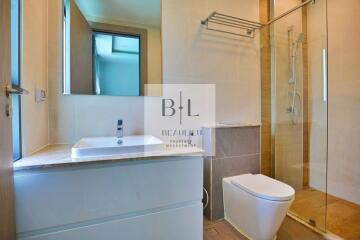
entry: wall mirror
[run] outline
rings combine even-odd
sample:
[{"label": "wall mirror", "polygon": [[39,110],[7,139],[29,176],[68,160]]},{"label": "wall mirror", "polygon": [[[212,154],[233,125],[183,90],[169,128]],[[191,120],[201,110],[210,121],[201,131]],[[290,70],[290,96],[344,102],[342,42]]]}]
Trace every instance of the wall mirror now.
[{"label": "wall mirror", "polygon": [[161,28],[161,0],[64,0],[64,67],[63,94],[107,95],[118,96],[146,96],[145,84],[162,84],[162,51]]}]

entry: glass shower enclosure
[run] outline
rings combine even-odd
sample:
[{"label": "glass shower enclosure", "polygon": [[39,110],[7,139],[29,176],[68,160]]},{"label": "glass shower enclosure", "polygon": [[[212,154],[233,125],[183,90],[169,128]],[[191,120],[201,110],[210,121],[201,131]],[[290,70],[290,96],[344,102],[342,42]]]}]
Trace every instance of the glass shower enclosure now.
[{"label": "glass shower enclosure", "polygon": [[[326,229],[327,181],[327,105],[328,101],[327,88],[327,27],[326,0],[317,0],[305,5],[271,24],[270,29],[271,71],[271,133],[272,141],[271,148],[272,170],[273,177],[290,185],[296,190],[296,196],[290,210],[292,216],[309,224],[323,231]],[[271,5],[271,20],[285,12],[304,3],[300,0],[272,0]]]}]

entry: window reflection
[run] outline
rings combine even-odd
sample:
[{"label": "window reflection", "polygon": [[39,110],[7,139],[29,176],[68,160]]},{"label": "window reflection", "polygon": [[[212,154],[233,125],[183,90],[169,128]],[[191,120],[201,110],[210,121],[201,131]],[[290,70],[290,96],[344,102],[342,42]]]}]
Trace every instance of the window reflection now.
[{"label": "window reflection", "polygon": [[115,95],[140,96],[140,38],[136,36],[117,35],[108,33],[94,32],[93,37],[93,55],[95,91],[97,95]]}]

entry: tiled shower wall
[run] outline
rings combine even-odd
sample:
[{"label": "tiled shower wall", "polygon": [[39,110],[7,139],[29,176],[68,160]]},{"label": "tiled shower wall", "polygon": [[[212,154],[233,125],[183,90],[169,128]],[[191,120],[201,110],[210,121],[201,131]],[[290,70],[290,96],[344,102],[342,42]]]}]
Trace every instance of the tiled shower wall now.
[{"label": "tiled shower wall", "polygon": [[260,126],[238,126],[234,127],[226,127],[204,128],[204,143],[210,151],[208,153],[213,152],[213,154],[208,154],[204,159],[204,185],[209,194],[209,203],[204,212],[205,216],[212,220],[222,219],[224,215],[222,185],[222,178],[249,173],[255,174],[260,172]]}]

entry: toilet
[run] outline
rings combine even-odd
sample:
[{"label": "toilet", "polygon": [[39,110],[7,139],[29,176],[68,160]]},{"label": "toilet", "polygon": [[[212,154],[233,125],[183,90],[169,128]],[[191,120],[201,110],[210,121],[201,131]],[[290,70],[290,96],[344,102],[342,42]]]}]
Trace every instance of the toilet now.
[{"label": "toilet", "polygon": [[290,206],[294,199],[295,190],[290,186],[277,180],[271,178],[260,174],[245,174],[222,179],[223,181],[224,217],[231,224],[241,233],[249,239],[258,240],[271,240],[276,239],[276,234],[282,223]]}]

